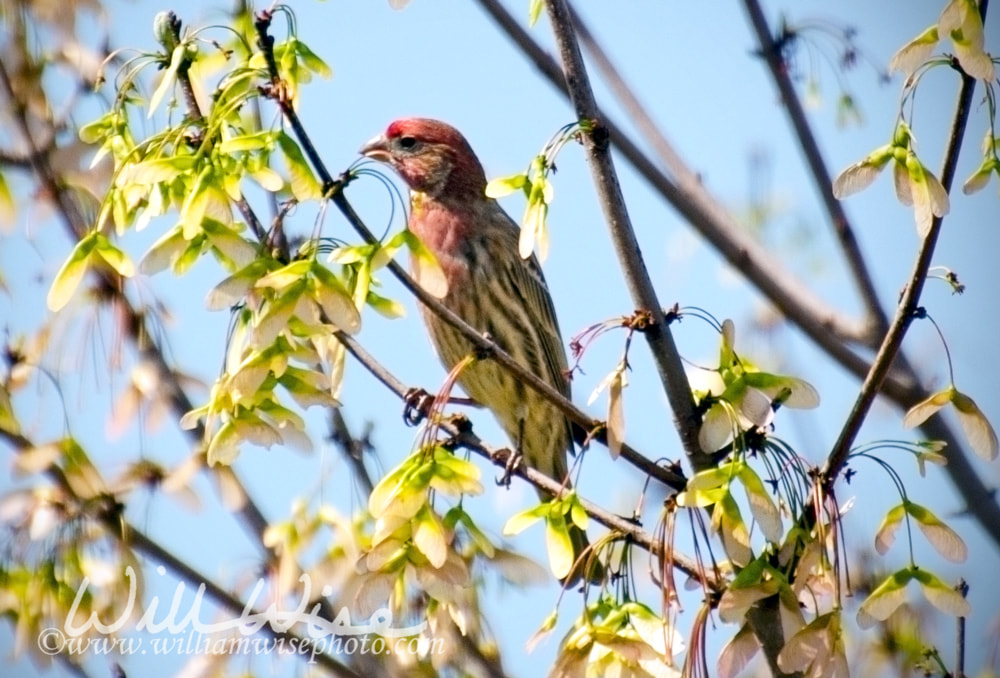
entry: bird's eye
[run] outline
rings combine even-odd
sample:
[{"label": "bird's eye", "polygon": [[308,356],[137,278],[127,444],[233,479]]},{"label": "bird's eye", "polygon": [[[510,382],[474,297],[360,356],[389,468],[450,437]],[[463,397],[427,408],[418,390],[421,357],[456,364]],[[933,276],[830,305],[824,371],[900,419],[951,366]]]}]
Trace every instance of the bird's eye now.
[{"label": "bird's eye", "polygon": [[410,136],[404,136],[399,139],[399,143],[400,147],[407,150],[411,150],[417,145],[417,141],[414,137]]}]

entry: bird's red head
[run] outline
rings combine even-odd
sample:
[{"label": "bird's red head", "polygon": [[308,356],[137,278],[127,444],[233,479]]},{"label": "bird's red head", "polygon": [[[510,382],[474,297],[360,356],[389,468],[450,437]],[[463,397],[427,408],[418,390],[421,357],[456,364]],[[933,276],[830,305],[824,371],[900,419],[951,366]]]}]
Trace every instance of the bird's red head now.
[{"label": "bird's red head", "polygon": [[423,118],[406,118],[393,121],[384,133],[371,140],[360,149],[362,155],[389,164],[399,174],[412,190],[423,192],[432,197],[484,196],[486,181],[483,168],[463,135],[455,128],[438,120]]}]

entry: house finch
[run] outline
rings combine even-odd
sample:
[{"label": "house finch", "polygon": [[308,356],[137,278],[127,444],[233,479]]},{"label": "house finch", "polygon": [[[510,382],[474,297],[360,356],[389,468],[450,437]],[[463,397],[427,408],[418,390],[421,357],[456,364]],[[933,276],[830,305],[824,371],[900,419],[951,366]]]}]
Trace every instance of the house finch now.
[{"label": "house finch", "polygon": [[[449,286],[441,302],[474,328],[489,334],[500,348],[569,399],[570,395],[567,361],[550,294],[536,256],[523,260],[518,253],[519,227],[485,191],[487,183],[483,167],[463,135],[450,125],[432,119],[410,118],[392,122],[385,132],[364,145],[360,152],[367,157],[389,164],[409,186],[411,201],[409,228],[436,256]],[[567,479],[567,451],[571,451],[573,437],[570,422],[553,404],[492,360],[480,360],[466,367],[457,379],[469,396],[491,410],[528,465],[560,483]],[[474,350],[469,340],[422,305],[420,309],[438,356],[449,370]],[[576,558],[587,546],[586,534],[571,523],[570,532]],[[567,579],[572,583],[579,579],[579,572],[572,572]],[[538,492],[544,501],[550,498],[545,492]],[[593,565],[589,579],[598,576]]]}]

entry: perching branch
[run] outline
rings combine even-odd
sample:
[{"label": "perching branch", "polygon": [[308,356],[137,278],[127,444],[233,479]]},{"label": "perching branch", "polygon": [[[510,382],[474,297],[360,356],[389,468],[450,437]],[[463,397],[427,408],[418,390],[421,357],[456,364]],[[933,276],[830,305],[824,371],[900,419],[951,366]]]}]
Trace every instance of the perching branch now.
[{"label": "perching branch", "polygon": [[[662,305],[659,301],[643,259],[621,190],[610,149],[608,131],[601,119],[578,44],[567,4],[562,0],[547,0],[546,7],[559,49],[568,90],[578,119],[596,121],[594,129],[584,134],[585,148],[598,194],[626,282],[636,307],[650,312],[657,318]],[[711,463],[703,453],[698,442],[700,416],[696,410],[684,366],[668,325],[661,320],[651,324],[644,333],[651,350],[660,378],[674,414],[676,426],[684,448],[696,471]]]},{"label": "perching branch", "polygon": [[[606,527],[627,536],[640,546],[654,555],[661,556],[663,552],[663,545],[637,524],[611,513],[592,503],[581,498],[581,502],[588,514]],[[333,334],[351,355],[380,382],[402,400],[406,401],[412,390],[400,381],[382,365],[353,337],[339,330]],[[513,451],[505,448],[492,448],[474,434],[468,422],[460,426],[454,418],[437,423],[441,430],[452,436],[452,442],[474,452],[487,459],[497,466],[506,469]],[[540,472],[522,464],[512,473],[523,478],[536,487],[545,490],[554,496],[561,496],[568,490],[557,480],[552,479]],[[672,563],[679,570],[692,576],[700,576],[701,571],[692,559],[674,553]],[[708,579],[712,589],[718,591],[722,590],[722,583],[713,577]],[[637,455],[643,462],[650,463],[645,458]],[[626,449],[623,445],[622,456],[626,455]]]},{"label": "perching branch", "polygon": [[[606,444],[605,424],[589,416],[538,376],[516,361],[493,341],[468,324],[420,286],[397,261],[391,260],[386,267],[418,301],[459,332],[479,351],[502,366],[559,408],[568,419],[589,432],[595,432],[594,439]],[[322,183],[325,195],[333,202],[358,234],[369,244],[377,244],[378,240],[353,209],[342,191],[352,178],[345,174],[335,179],[326,167],[292,106],[277,93],[280,89],[280,77],[276,71],[271,74],[273,91],[271,95],[288,121]],[[650,476],[676,490],[684,488],[686,479],[679,469],[669,469],[659,465],[627,446],[623,446],[622,457]],[[267,33],[270,17],[260,13],[257,20],[258,44],[262,49],[273,49],[273,40]],[[273,63],[273,52],[270,58],[265,55],[265,62]]]},{"label": "perching branch", "polygon": [[[636,143],[606,115],[601,120],[611,132],[612,142],[656,191],[669,202],[773,303],[818,346],[839,364],[859,379],[863,379],[871,367],[870,361],[856,353],[844,342],[858,342],[867,346],[878,339],[871,324],[867,328],[846,318],[808,291],[806,286],[787,272],[784,266],[743,233],[719,204],[706,191],[697,173],[686,168],[675,153],[662,158],[674,175],[674,180],[665,175]],[[966,508],[1000,547],[1000,510],[991,489],[984,485],[965,455],[955,453],[945,469],[965,500]],[[557,63],[507,11],[497,0],[479,0],[481,6],[559,92],[566,96],[566,86]],[[881,392],[900,407],[908,408],[926,396],[915,374],[892,365],[881,384]],[[939,417],[932,417],[919,428],[929,439],[944,441],[951,450],[962,450],[962,444],[950,426]]]}]

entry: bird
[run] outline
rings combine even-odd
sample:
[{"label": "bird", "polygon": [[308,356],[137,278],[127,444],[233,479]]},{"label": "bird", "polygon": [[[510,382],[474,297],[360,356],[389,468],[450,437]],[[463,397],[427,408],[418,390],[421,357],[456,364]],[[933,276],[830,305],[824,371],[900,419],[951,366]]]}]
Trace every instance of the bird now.
[{"label": "bird", "polygon": [[[438,120],[414,117],[396,120],[359,150],[362,155],[390,166],[409,187],[410,211],[407,227],[434,254],[448,284],[441,303],[478,331],[488,334],[497,346],[565,397],[571,399],[568,365],[553,302],[537,256],[521,257],[518,252],[519,227],[495,200],[486,195],[487,178],[481,163],[467,140],[455,127]],[[472,399],[490,410],[529,466],[568,487],[567,454],[573,451],[574,430],[570,422],[558,407],[496,362],[488,359],[472,362],[458,376],[458,382]],[[436,352],[448,371],[476,349],[468,339],[421,303],[421,314]],[[596,558],[580,557],[589,546],[585,532],[571,522],[569,528],[576,566],[562,581],[568,586],[577,583],[585,572],[589,581],[597,581],[601,575]],[[542,501],[552,496],[539,489]]]}]

